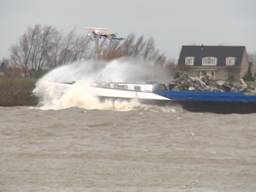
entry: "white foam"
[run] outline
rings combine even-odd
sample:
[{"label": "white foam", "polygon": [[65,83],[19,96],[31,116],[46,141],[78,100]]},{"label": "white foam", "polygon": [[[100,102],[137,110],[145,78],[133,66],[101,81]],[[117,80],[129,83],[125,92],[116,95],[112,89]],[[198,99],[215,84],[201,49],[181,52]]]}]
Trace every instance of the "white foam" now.
[{"label": "white foam", "polygon": [[[146,66],[146,63],[139,64],[134,61],[131,61],[122,59],[120,60],[115,60],[108,63],[100,62],[86,61],[74,63],[62,66],[51,71],[43,77],[37,82],[36,87],[33,92],[40,98],[40,108],[45,110],[52,109],[56,110],[74,107],[79,107],[87,109],[112,110],[127,111],[135,109],[142,106],[136,101],[116,101],[106,100],[102,102],[94,95],[91,86],[92,82],[99,81],[106,81],[121,82],[147,79],[152,77],[153,66]],[[74,81],[76,82],[72,84],[62,84],[65,83],[70,83]],[[164,77],[164,75],[159,75],[160,77]]]}]

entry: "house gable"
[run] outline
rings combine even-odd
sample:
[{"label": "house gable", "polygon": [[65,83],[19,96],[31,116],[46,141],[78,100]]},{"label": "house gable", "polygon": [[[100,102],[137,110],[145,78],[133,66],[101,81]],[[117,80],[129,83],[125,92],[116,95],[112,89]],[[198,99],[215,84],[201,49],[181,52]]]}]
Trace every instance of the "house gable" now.
[{"label": "house gable", "polygon": [[194,66],[202,66],[202,62],[206,57],[216,58],[216,66],[226,66],[227,57],[228,58],[234,58],[234,66],[240,66],[242,62],[243,55],[245,51],[245,47],[243,46],[206,46],[203,45],[199,46],[182,46],[182,49],[179,57],[178,64],[179,65],[185,65],[185,64],[186,57],[194,57]]},{"label": "house gable", "polygon": [[[206,74],[212,79],[217,80],[239,80],[244,77],[248,69],[248,62],[246,48],[243,46],[206,46],[200,45],[202,46],[182,46],[178,62],[178,69],[186,72],[192,76],[196,76],[200,77]],[[186,63],[187,58],[193,59],[193,65],[189,65],[188,61]]]}]

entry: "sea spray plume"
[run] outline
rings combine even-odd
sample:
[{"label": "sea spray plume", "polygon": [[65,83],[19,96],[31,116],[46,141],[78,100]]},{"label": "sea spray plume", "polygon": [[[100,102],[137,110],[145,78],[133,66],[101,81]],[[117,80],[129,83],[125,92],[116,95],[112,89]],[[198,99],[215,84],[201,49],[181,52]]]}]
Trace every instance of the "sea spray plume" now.
[{"label": "sea spray plume", "polygon": [[170,77],[170,72],[165,69],[164,67],[157,65],[150,61],[141,59],[123,58],[120,59],[111,61],[110,62],[106,64],[104,68],[98,72],[97,80],[99,81],[110,82],[145,82],[149,81],[162,82],[169,82],[172,77],[171,75]]},{"label": "sea spray plume", "polygon": [[69,64],[64,65],[56,68],[50,71],[39,80],[38,83],[43,82],[41,81],[56,82],[62,83],[67,82],[77,81],[86,79],[86,81],[93,81],[95,76],[95,73],[97,73],[97,69],[98,70],[104,67],[105,66],[99,67],[101,65],[99,62],[99,64],[92,61],[79,61],[81,62],[77,62]]},{"label": "sea spray plume", "polygon": [[115,100],[117,101],[107,100],[103,101],[105,102],[100,102],[98,98],[94,95],[94,91],[88,82],[81,80],[71,85],[65,84],[46,82],[39,84],[35,90],[36,94],[40,96],[41,100],[40,101],[40,105],[41,105],[40,109],[47,110],[51,109],[58,110],[73,107],[78,107],[88,109],[108,110],[129,111],[133,109],[140,104],[136,101],[123,101]]},{"label": "sea spray plume", "polygon": [[55,109],[53,110],[63,109],[71,107],[80,107],[88,109],[102,109],[109,110],[113,109],[118,110],[131,110],[138,103],[134,101],[130,102],[116,101],[115,102],[107,100],[101,103],[94,94],[93,90],[90,85],[95,81],[97,77],[99,72],[103,70],[107,63],[99,62],[96,63],[92,61],[84,61],[82,62],[74,63],[65,65],[57,68],[49,72],[36,83],[36,87],[33,92],[39,97],[39,104],[41,109]]},{"label": "sea spray plume", "polygon": [[[126,102],[122,101],[115,101],[115,102],[107,100],[103,102],[100,102],[94,93],[91,84],[96,81],[127,82],[134,82],[152,80],[153,72],[157,71],[151,64],[151,66],[147,63],[135,60],[127,59],[121,59],[108,62],[102,62],[86,61],[74,63],[59,67],[51,71],[38,81],[34,90],[34,94],[40,98],[40,105],[42,109],[62,109],[72,107],[82,107],[88,109],[127,110],[132,110],[140,105],[137,101]],[[164,74],[158,75],[162,78]]]},{"label": "sea spray plume", "polygon": [[[95,73],[95,64],[91,61],[84,61],[65,65],[57,68],[51,71],[44,76],[36,83],[36,87],[33,91],[35,95],[39,97],[40,106],[44,109],[60,109],[72,107],[82,107],[91,109],[92,108],[101,108],[98,99],[93,95],[90,89],[90,83],[94,81]],[[71,83],[73,82],[77,82],[71,85],[67,83]]]},{"label": "sea spray plume", "polygon": [[71,85],[52,82],[40,82],[37,86],[35,90],[34,89],[35,94],[39,96],[40,100],[41,109],[46,109],[44,110],[51,109],[58,110],[73,107],[79,107],[89,109],[103,109],[103,108],[97,97],[94,96],[90,86],[89,86],[88,82],[84,81],[77,81],[77,82]]}]

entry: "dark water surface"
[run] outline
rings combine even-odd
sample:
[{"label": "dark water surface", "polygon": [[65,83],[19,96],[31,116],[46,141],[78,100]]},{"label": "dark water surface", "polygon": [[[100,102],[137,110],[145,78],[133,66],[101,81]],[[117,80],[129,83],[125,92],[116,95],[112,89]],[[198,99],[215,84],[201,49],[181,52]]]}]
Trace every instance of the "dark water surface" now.
[{"label": "dark water surface", "polygon": [[51,110],[45,111],[23,107],[15,107],[13,108],[0,108],[0,191],[26,192],[43,191],[51,192],[102,191],[193,191],[204,191],[208,192],[223,191],[237,192],[239,191],[252,192],[256,191],[256,114],[232,114],[196,113],[189,112],[179,109],[163,110],[158,109],[144,110],[140,109],[126,112],[89,110],[74,108],[55,111]]}]

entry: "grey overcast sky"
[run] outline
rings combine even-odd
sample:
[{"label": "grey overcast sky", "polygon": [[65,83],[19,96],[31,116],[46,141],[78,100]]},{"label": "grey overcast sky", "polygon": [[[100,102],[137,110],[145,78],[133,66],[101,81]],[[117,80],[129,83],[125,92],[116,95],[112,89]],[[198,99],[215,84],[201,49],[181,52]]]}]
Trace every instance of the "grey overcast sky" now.
[{"label": "grey overcast sky", "polygon": [[25,32],[28,26],[32,26],[36,24],[51,25],[65,32],[67,32],[75,27],[79,33],[86,33],[85,28],[87,26],[108,27],[122,36],[133,33],[147,37],[153,37],[158,48],[169,57],[174,58],[178,57],[180,49],[183,44],[199,44],[222,45],[246,45],[248,52],[256,52],[256,0],[152,0],[70,0],[0,0],[0,58],[9,56],[10,47],[17,42],[21,34]]}]

